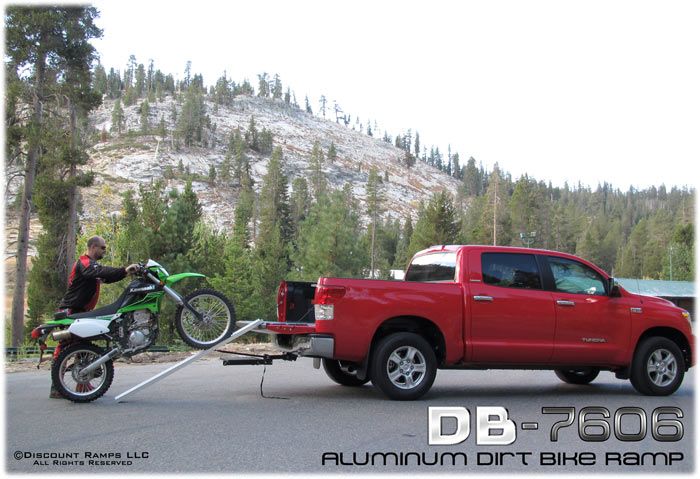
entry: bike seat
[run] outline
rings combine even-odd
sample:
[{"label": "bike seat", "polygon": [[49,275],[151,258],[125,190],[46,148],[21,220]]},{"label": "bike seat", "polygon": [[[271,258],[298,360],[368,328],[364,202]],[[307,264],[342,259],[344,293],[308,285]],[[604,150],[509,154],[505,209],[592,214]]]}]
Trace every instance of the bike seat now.
[{"label": "bike seat", "polygon": [[[128,294],[127,291],[129,290],[125,290],[117,299],[116,301],[110,304],[97,309],[85,312],[77,313],[66,316],[71,319],[75,319],[90,318],[98,316],[103,316],[115,314],[122,305]],[[59,312],[55,314],[59,314]]]},{"label": "bike seat", "polygon": [[81,313],[74,314],[70,315],[70,318],[74,319],[91,318],[99,316],[103,316],[115,314],[118,310],[122,302],[118,301],[111,304],[97,309]]},{"label": "bike seat", "polygon": [[68,317],[68,315],[66,311],[58,311],[54,313],[54,320],[59,320],[64,319]]}]

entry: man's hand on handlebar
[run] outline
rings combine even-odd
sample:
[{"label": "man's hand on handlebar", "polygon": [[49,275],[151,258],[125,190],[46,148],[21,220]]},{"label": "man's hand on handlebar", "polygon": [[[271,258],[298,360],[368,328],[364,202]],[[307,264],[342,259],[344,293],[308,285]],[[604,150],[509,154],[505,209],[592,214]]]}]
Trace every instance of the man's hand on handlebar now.
[{"label": "man's hand on handlebar", "polygon": [[138,264],[131,264],[125,268],[128,275],[129,274],[135,274],[139,271],[140,267],[140,265]]}]

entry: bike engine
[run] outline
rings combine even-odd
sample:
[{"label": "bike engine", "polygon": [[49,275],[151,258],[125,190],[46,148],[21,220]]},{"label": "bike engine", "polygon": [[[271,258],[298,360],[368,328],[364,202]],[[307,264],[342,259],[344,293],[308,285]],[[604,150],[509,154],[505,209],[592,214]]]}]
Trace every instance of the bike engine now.
[{"label": "bike engine", "polygon": [[119,343],[125,355],[130,355],[147,348],[155,342],[158,330],[157,319],[149,310],[139,310],[126,314],[119,330]]}]

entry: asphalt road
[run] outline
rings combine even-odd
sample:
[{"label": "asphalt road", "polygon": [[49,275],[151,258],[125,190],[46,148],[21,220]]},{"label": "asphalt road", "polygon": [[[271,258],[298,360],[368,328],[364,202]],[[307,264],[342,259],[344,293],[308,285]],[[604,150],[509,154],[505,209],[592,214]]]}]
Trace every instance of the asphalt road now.
[{"label": "asphalt road", "polygon": [[[440,371],[432,389],[421,401],[397,402],[384,399],[370,384],[359,388],[341,387],[330,381],[322,370],[313,370],[310,358],[267,366],[263,393],[288,399],[262,398],[259,390],[263,366],[223,366],[216,357],[196,362],[151,387],[132,394],[123,404],[113,401],[117,395],[166,368],[167,364],[117,366],[114,383],[104,398],[82,405],[48,398],[50,381],[47,370],[6,374],[6,469],[10,472],[48,473],[71,472],[143,473],[148,472],[284,473],[289,472],[361,473],[402,472],[500,473],[509,472],[688,472],[694,470],[694,373],[687,374],[682,388],[672,397],[658,398],[639,396],[628,382],[615,379],[611,373],[602,373],[590,387],[562,384],[551,371]],[[642,441],[622,442],[613,435],[605,442],[584,442],[579,437],[577,423],[559,430],[558,442],[550,441],[551,426],[565,416],[541,414],[541,407],[575,407],[577,416],[581,407],[602,406],[610,410],[612,431],[614,412],[621,407],[643,407],[649,430]],[[471,435],[462,443],[451,446],[428,446],[428,406],[460,406],[471,412]],[[517,425],[517,440],[509,446],[476,445],[476,407],[503,406]],[[662,442],[652,438],[652,410],[663,405],[682,408],[684,435],[680,441]],[[626,435],[639,430],[639,421],[626,415],[620,427]],[[538,430],[521,430],[521,422],[539,422]],[[445,419],[443,434],[454,433],[455,422]],[[89,461],[122,461],[109,466]],[[662,435],[674,432],[673,428],[662,428]],[[587,432],[598,433],[603,429],[592,427]],[[566,460],[564,466],[546,464]],[[644,451],[663,454],[640,456]],[[645,465],[632,465],[643,458]],[[617,465],[623,457],[628,465]]]}]

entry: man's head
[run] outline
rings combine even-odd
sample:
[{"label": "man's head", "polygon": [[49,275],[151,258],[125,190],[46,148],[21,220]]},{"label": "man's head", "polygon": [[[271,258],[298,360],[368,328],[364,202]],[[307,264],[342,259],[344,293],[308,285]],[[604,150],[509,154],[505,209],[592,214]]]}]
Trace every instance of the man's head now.
[{"label": "man's head", "polygon": [[102,237],[98,236],[93,236],[88,240],[87,245],[88,252],[87,253],[89,257],[96,261],[101,259],[104,257],[106,249],[106,242]]}]

